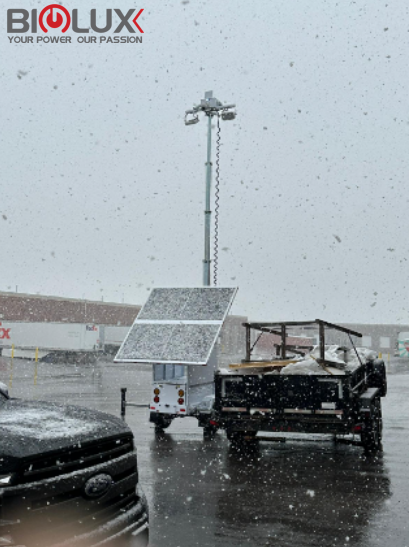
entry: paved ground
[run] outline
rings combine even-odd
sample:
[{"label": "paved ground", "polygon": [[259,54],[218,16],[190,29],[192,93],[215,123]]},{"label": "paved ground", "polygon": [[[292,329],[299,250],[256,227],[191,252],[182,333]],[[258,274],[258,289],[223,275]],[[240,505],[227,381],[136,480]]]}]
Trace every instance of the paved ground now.
[{"label": "paved ground", "polygon": [[[336,445],[329,441],[312,442],[291,440],[283,444],[261,442],[257,452],[242,455],[230,448],[224,435],[220,432],[214,441],[204,441],[195,420],[188,418],[174,422],[162,439],[155,438],[153,429],[148,422],[148,409],[128,407],[126,419],[136,435],[141,481],[149,499],[151,514],[151,547],[173,547],[310,546],[409,547],[409,363],[396,360],[388,367],[389,394],[383,402],[384,420],[384,451],[378,458],[364,458],[360,447]],[[129,399],[143,403],[148,402],[151,374],[149,370],[102,361],[92,365],[39,364],[36,371],[35,363],[16,360],[11,371],[10,360],[0,359],[0,381],[11,385],[11,395],[77,404],[119,414],[120,386],[128,386]]]}]

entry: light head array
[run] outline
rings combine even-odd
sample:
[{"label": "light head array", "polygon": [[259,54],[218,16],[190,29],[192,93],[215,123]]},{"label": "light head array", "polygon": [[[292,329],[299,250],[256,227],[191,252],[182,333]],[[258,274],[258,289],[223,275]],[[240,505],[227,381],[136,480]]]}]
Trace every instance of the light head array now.
[{"label": "light head array", "polygon": [[209,91],[205,93],[205,98],[200,100],[200,104],[185,112],[185,125],[193,125],[199,122],[199,112],[203,112],[207,116],[214,116],[216,115],[221,116],[222,120],[227,121],[235,119],[237,114],[234,110],[235,106],[234,104],[223,105],[217,98],[213,97],[213,91]]}]

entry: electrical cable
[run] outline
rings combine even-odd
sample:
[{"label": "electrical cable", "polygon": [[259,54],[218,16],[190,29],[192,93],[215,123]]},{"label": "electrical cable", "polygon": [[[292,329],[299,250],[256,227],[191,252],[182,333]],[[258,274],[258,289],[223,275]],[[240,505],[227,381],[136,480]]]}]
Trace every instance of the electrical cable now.
[{"label": "electrical cable", "polygon": [[219,238],[219,212],[220,190],[220,145],[221,137],[220,116],[221,115],[217,114],[217,128],[216,151],[216,165],[215,188],[215,217],[214,240],[214,257],[213,278],[214,286],[217,286],[218,262]]}]

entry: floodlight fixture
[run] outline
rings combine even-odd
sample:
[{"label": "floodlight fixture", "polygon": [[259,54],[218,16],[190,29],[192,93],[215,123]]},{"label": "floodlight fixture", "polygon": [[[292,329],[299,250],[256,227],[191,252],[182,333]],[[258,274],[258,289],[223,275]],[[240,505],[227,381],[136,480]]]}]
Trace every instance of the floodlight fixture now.
[{"label": "floodlight fixture", "polygon": [[237,115],[235,111],[229,110],[225,110],[224,112],[223,110],[221,116],[224,121],[233,120],[235,119]]},{"label": "floodlight fixture", "polygon": [[[188,113],[186,113],[185,118],[185,125],[191,125],[196,124],[199,122],[199,118],[197,114],[196,115]],[[192,116],[193,117],[188,117],[188,116]]]},{"label": "floodlight fixture", "polygon": [[[218,115],[222,115],[221,116],[223,120],[230,120],[236,118],[236,114],[237,113],[233,112],[233,116],[226,115],[231,113],[231,109],[235,108],[235,104],[229,104],[223,105],[217,98],[213,97],[213,92],[208,90],[205,94],[204,99],[201,99],[200,104],[195,106],[190,110],[185,111],[185,125],[192,125],[190,124],[186,124],[186,117],[190,115],[198,116],[196,115],[201,112],[210,117]],[[197,123],[196,121],[193,123]]]}]

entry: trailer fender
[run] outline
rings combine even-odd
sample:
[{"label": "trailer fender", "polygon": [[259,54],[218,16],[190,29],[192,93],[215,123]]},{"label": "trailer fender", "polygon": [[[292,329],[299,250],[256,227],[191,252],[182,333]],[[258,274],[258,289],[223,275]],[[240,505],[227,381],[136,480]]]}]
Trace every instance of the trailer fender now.
[{"label": "trailer fender", "polygon": [[384,361],[380,359],[376,359],[372,365],[372,369],[371,373],[368,378],[368,387],[375,387],[379,388],[379,396],[382,397],[386,396],[387,392],[387,384],[386,369]]},{"label": "trailer fender", "polygon": [[373,404],[376,398],[380,396],[380,389],[377,387],[369,387],[360,395],[359,400],[359,410],[361,414],[371,413],[373,408]]}]

